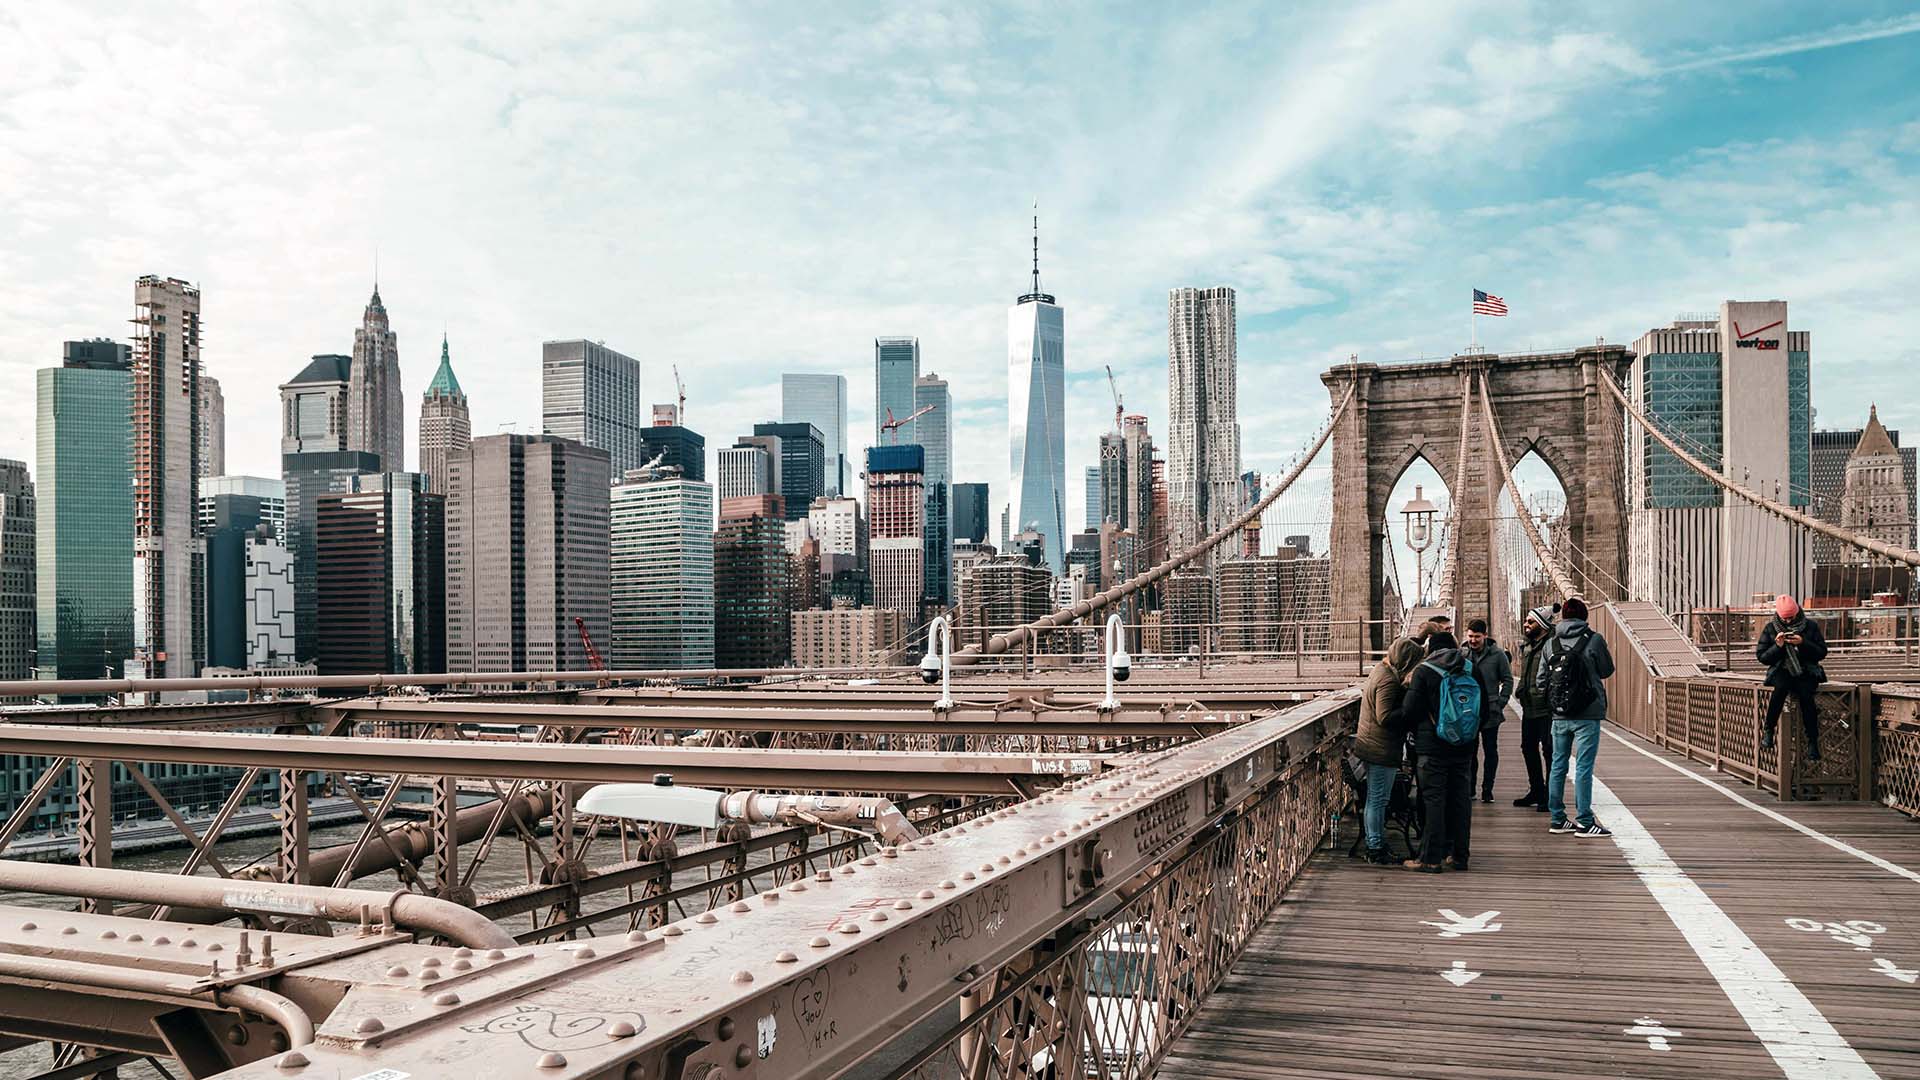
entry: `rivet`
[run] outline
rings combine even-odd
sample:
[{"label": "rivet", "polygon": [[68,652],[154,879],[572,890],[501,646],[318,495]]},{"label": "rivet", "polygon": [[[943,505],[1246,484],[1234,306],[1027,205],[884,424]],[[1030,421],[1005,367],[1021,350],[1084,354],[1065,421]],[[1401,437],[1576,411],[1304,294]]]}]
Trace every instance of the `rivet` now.
[{"label": "rivet", "polygon": [[827,948],[830,944],[829,939],[823,936],[814,936],[809,943],[810,947],[817,948]]},{"label": "rivet", "polygon": [[931,889],[923,889],[917,894],[917,898],[924,900],[929,900],[934,898],[936,894]]},{"label": "rivet", "polygon": [[435,968],[440,966],[441,962],[438,957],[430,956],[419,961],[422,968]]},{"label": "rivet", "polygon": [[717,917],[710,911],[703,911],[695,918],[695,922],[702,925],[711,925],[718,922]]},{"label": "rivet", "polygon": [[896,847],[892,846],[888,846],[882,850],[881,854],[883,858],[887,858],[891,859],[898,858],[898,851]]},{"label": "rivet", "polygon": [[819,882],[831,882],[831,874],[829,870],[822,869],[816,873],[815,880]]},{"label": "rivet", "polygon": [[386,970],[385,975],[390,978],[402,978],[406,977],[410,974],[408,969],[404,966],[400,965],[395,965],[390,967]]},{"label": "rivet", "polygon": [[1015,857],[1026,857],[1029,853],[1025,847],[1016,849],[1015,854],[1014,852]]},{"label": "rivet", "polygon": [[939,888],[946,890],[951,890],[957,888],[957,884],[952,879],[940,881]]},{"label": "rivet", "polygon": [[808,887],[805,882],[796,880],[788,886],[788,890],[795,893],[807,891]]},{"label": "rivet", "polygon": [[1010,864],[1010,860],[1007,856],[1003,855],[997,859],[997,863],[1002,866]]},{"label": "rivet", "polygon": [[754,978],[751,972],[745,970],[741,970],[734,973],[731,980],[735,985],[742,985],[752,983]]},{"label": "rivet", "polygon": [[422,981],[435,981],[442,977],[441,973],[436,969],[423,969],[419,974],[418,978]]},{"label": "rivet", "polygon": [[23,931],[30,932],[37,929],[37,926],[34,922],[28,921],[22,923],[19,928]]},{"label": "rivet", "polygon": [[736,913],[746,913],[751,910],[750,906],[744,901],[737,901],[730,906],[729,911]]},{"label": "rivet", "polygon": [[506,958],[506,954],[503,950],[497,949],[492,949],[484,954],[484,959],[498,961]]},{"label": "rivet", "polygon": [[839,927],[839,932],[845,935],[855,935],[859,933],[860,929],[858,924],[849,922]]},{"label": "rivet", "polygon": [[218,942],[212,942],[206,948],[209,953],[216,953],[224,951],[224,946]]},{"label": "rivet", "polygon": [[598,955],[590,948],[583,947],[572,951],[573,958],[577,961],[591,959]]},{"label": "rivet", "polygon": [[456,959],[450,966],[451,969],[457,971],[464,971],[469,970],[472,966],[471,962],[465,959]]},{"label": "rivet", "polygon": [[721,1041],[732,1040],[737,1029],[734,1020],[730,1017],[723,1017],[716,1023],[716,1033]]},{"label": "rivet", "polygon": [[676,924],[664,927],[661,931],[662,937],[675,938],[684,935],[684,930]]},{"label": "rivet", "polygon": [[358,1021],[354,1029],[354,1033],[365,1035],[377,1033],[384,1030],[384,1024],[377,1017],[367,1016]]},{"label": "rivet", "polygon": [[557,1052],[547,1052],[540,1057],[536,1063],[538,1068],[549,1069],[564,1068],[567,1064],[567,1059],[561,1054]]},{"label": "rivet", "polygon": [[100,940],[113,940],[117,939],[119,935],[114,931],[109,929],[101,932],[98,936]]},{"label": "rivet", "polygon": [[768,892],[761,894],[760,899],[765,903],[771,904],[779,902],[780,896],[778,892]]},{"label": "rivet", "polygon": [[456,958],[467,958],[472,956],[472,949],[462,946],[454,949],[451,955]]},{"label": "rivet", "polygon": [[775,962],[780,963],[788,963],[797,962],[797,955],[790,950],[780,950],[774,957]]},{"label": "rivet", "polygon": [[968,881],[976,880],[976,874],[971,871],[964,871],[961,876],[961,880]]},{"label": "rivet", "polygon": [[626,940],[630,943],[638,944],[643,943],[648,940],[648,936],[644,931],[638,930],[628,932]]},{"label": "rivet", "polygon": [[[184,939],[180,942],[180,946],[184,948],[194,948],[198,947],[198,943],[196,939],[189,937]],[[72,933],[73,929],[69,928],[62,931],[62,933]]]},{"label": "rivet", "polygon": [[156,946],[163,946],[171,944],[171,938],[164,936],[157,936],[152,939],[152,944]]},{"label": "rivet", "polygon": [[994,871],[994,866],[990,863],[983,863],[978,870],[982,873],[990,873]]},{"label": "rivet", "polygon": [[457,993],[450,992],[446,992],[434,996],[431,1000],[432,1004],[443,1007],[456,1005],[460,1003],[460,999]]},{"label": "rivet", "polygon": [[895,902],[893,906],[895,910],[906,911],[911,910],[913,906],[911,902],[904,899]]},{"label": "rivet", "polygon": [[869,922],[880,923],[888,922],[889,917],[884,911],[874,911],[869,917]]},{"label": "rivet", "polygon": [[860,861],[860,865],[871,867],[877,865],[877,859],[870,856],[861,860]]},{"label": "rivet", "polygon": [[840,867],[838,872],[843,876],[850,875],[856,872],[856,867],[852,864],[845,864]]},{"label": "rivet", "polygon": [[637,1030],[631,1022],[621,1021],[612,1025],[608,1030],[609,1037],[618,1039],[631,1038],[637,1034]]},{"label": "rivet", "polygon": [[275,1061],[276,1067],[283,1070],[290,1070],[304,1068],[309,1064],[309,1060],[298,1050],[290,1050]]},{"label": "rivet", "polygon": [[[142,942],[144,939],[143,935],[139,933],[131,933],[125,938],[129,942]],[[29,924],[24,924],[22,928],[29,930],[34,928],[30,922]]]}]

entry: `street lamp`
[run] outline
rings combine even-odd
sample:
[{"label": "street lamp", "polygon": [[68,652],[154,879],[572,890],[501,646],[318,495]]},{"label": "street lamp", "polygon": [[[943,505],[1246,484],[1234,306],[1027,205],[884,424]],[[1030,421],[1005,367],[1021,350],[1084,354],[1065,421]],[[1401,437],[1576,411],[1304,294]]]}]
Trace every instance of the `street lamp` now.
[{"label": "street lamp", "polygon": [[1417,484],[1414,495],[1402,508],[1406,542],[1416,557],[1415,606],[1423,602],[1423,553],[1433,544],[1433,521],[1439,509],[1430,501],[1424,498],[1423,487]]}]

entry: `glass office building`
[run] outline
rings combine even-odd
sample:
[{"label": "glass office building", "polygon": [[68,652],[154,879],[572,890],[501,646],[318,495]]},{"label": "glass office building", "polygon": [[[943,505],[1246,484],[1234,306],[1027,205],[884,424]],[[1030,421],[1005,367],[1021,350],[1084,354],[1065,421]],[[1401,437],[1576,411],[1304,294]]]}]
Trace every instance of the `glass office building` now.
[{"label": "glass office building", "polygon": [[104,340],[66,343],[64,365],[37,372],[37,677],[67,679],[120,677],[132,646],[133,533],[130,458],[130,350],[126,345]]},{"label": "glass office building", "polygon": [[882,429],[890,412],[899,421],[914,413],[920,362],[920,346],[916,337],[884,337],[875,339],[875,445],[906,444],[917,442],[913,423],[904,423],[890,439]]},{"label": "glass office building", "polygon": [[825,458],[825,494],[835,497],[847,492],[850,479],[847,452],[847,384],[844,375],[821,373],[787,373],[782,375],[782,419],[788,423],[809,423],[819,430],[823,438]]}]

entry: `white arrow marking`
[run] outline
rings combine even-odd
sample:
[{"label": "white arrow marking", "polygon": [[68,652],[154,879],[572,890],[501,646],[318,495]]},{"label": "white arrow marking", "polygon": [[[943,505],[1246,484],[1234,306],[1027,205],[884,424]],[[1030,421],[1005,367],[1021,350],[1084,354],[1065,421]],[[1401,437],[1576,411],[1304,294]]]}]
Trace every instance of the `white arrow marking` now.
[{"label": "white arrow marking", "polygon": [[1439,928],[1439,936],[1443,938],[1456,938],[1469,934],[1498,932],[1503,924],[1489,921],[1500,913],[1496,911],[1488,911],[1469,918],[1461,915],[1452,909],[1440,909],[1438,913],[1448,921],[1442,922],[1422,920],[1422,924]]},{"label": "white arrow marking", "polygon": [[1920,970],[1908,970],[1899,968],[1893,961],[1881,958],[1874,958],[1874,968],[1884,975],[1902,982],[1912,984],[1920,981]]},{"label": "white arrow marking", "polygon": [[1682,1032],[1666,1028],[1653,1018],[1643,1017],[1637,1020],[1634,1026],[1623,1029],[1625,1034],[1646,1038],[1650,1051],[1668,1051],[1672,1048],[1668,1039],[1682,1037]]},{"label": "white arrow marking", "polygon": [[1483,973],[1466,970],[1465,961],[1461,960],[1454,960],[1450,970],[1439,972],[1439,975],[1457,987],[1462,987],[1479,977]]}]

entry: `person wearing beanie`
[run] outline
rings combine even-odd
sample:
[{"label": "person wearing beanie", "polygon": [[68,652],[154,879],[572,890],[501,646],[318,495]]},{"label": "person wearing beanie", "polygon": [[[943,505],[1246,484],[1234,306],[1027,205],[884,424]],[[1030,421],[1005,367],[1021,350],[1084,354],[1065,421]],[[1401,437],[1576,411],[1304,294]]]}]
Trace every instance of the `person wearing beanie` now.
[{"label": "person wearing beanie", "polygon": [[1402,707],[1402,723],[1411,733],[1417,757],[1416,770],[1424,814],[1420,850],[1402,864],[1406,869],[1435,874],[1449,866],[1458,871],[1469,870],[1473,772],[1477,761],[1478,737],[1458,745],[1440,737],[1439,725],[1444,685],[1449,677],[1468,673],[1471,664],[1450,632],[1437,630],[1427,635],[1425,660],[1414,666]]},{"label": "person wearing beanie", "polygon": [[1535,687],[1542,653],[1552,635],[1555,605],[1541,605],[1530,610],[1523,619],[1518,672],[1515,682],[1514,697],[1521,707],[1521,753],[1527,770],[1529,787],[1526,794],[1514,801],[1516,807],[1532,807],[1538,812],[1547,812],[1546,765],[1550,751],[1551,711],[1548,697]]},{"label": "person wearing beanie", "polygon": [[1775,600],[1775,616],[1764,626],[1756,646],[1756,658],[1769,669],[1764,683],[1772,688],[1760,744],[1763,749],[1773,748],[1778,721],[1787,697],[1793,695],[1802,721],[1805,757],[1814,761],[1820,760],[1818,711],[1816,692],[1826,675],[1820,664],[1829,649],[1818,624],[1808,619],[1794,596],[1782,595]]},{"label": "person wearing beanie", "polygon": [[1488,633],[1488,622],[1480,617],[1468,620],[1463,651],[1473,665],[1473,671],[1482,688],[1481,751],[1479,786],[1481,802],[1491,804],[1499,758],[1499,729],[1514,688],[1510,654]]},{"label": "person wearing beanie", "polygon": [[[1534,682],[1535,691],[1545,695],[1549,707],[1552,756],[1547,783],[1547,801],[1551,833],[1605,838],[1613,834],[1594,817],[1591,807],[1592,779],[1607,702],[1604,681],[1614,673],[1614,664],[1604,638],[1588,627],[1588,607],[1579,597],[1568,597],[1561,605],[1560,618],[1542,654]],[[1576,815],[1569,820],[1564,802],[1564,787],[1570,767],[1574,780]]]}]

